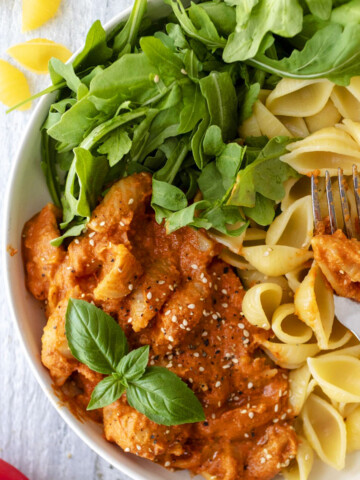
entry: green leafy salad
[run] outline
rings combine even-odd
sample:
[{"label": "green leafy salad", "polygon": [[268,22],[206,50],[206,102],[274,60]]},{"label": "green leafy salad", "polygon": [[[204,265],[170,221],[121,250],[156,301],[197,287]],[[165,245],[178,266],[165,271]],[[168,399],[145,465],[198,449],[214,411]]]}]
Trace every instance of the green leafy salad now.
[{"label": "green leafy salad", "polygon": [[158,222],[165,221],[168,233],[186,225],[213,230],[227,235],[240,235],[251,219],[263,226],[269,225],[276,214],[277,205],[284,195],[283,181],[299,175],[280,159],[291,139],[281,136],[270,140],[266,137],[238,138],[237,127],[252,114],[252,108],[262,88],[273,88],[282,77],[301,79],[327,78],[340,85],[347,85],[351,77],[360,74],[360,0],[216,0],[193,3],[186,9],[179,0],[165,0],[169,16],[154,20],[147,15],[147,0],[136,0],[130,18],[107,34],[98,20],[90,29],[83,49],[69,65],[53,58],[48,65],[53,85],[34,97],[54,91],[56,96],[42,129],[42,166],[53,201],[63,211],[62,236],[52,243],[59,246],[64,238],[81,235],[93,209],[114,181],[137,172],[146,171],[153,175],[152,205]]}]

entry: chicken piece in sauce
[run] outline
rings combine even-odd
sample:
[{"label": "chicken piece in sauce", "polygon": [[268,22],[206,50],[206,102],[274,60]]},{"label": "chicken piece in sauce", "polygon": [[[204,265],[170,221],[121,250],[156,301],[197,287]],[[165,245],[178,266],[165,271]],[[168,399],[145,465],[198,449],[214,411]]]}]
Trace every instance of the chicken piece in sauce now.
[{"label": "chicken piece in sauce", "polygon": [[[167,236],[164,226],[157,224],[150,206],[151,176],[141,173],[121,180],[114,185],[93,213],[86,232],[70,244],[55,251],[48,242],[60,234],[56,225],[57,213],[50,204],[25,225],[24,254],[27,287],[34,296],[47,302],[46,311],[48,319],[42,340],[42,359],[58,388],[71,393],[69,400],[85,409],[93,389],[102,377],[77,361],[69,350],[64,329],[66,305],[70,297],[91,301],[115,318],[124,330],[132,349],[145,344],[150,344],[150,365],[164,366],[178,375],[192,388],[204,407],[206,422],[168,427],[156,424],[128,405],[125,393],[119,400],[97,412],[98,419],[103,422],[106,438],[126,451],[149,459],[168,468],[190,469],[194,474],[205,473],[221,480],[271,480],[295,455],[298,446],[293,426],[293,415],[288,402],[289,383],[286,371],[274,366],[261,352],[258,345],[270,334],[249,324],[241,313],[244,290],[232,268],[216,257],[222,248],[202,232],[185,227]],[[45,239],[38,235],[39,231],[46,233]]]},{"label": "chicken piece in sauce", "polygon": [[335,292],[340,296],[347,297],[360,302],[360,242],[354,238],[348,239],[341,230],[337,230],[333,235],[317,235],[312,240],[312,246],[314,253],[314,257],[319,266]]}]

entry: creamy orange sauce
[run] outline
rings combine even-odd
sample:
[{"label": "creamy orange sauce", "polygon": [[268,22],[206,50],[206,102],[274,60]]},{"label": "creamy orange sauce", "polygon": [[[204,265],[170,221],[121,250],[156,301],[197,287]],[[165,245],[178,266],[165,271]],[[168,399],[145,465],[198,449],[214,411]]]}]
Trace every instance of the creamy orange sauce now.
[{"label": "creamy orange sauce", "polygon": [[150,365],[161,365],[175,372],[191,387],[204,406],[206,422],[169,427],[157,425],[128,405],[125,394],[116,402],[94,413],[103,423],[106,438],[128,452],[147,458],[168,468],[188,468],[194,473],[206,472],[221,480],[270,480],[295,456],[297,445],[295,433],[292,426],[293,417],[288,400],[289,386],[287,372],[274,366],[259,349],[260,340],[268,337],[270,333],[250,325],[243,316],[241,309],[244,290],[233,269],[217,257],[222,248],[201,231],[185,228],[166,236],[165,227],[157,224],[149,204],[151,192],[151,177],[147,174],[138,174],[117,182],[94,211],[85,234],[71,242],[68,246],[52,247],[48,242],[59,235],[57,224],[59,212],[50,204],[25,225],[23,247],[27,287],[36,298],[45,302],[48,321],[42,340],[42,361],[49,370],[56,386],[80,408],[85,409],[93,389],[103,376],[82,365],[72,356],[67,344],[64,327],[67,302],[70,297],[92,301],[116,319],[124,330],[132,348],[145,344],[150,344]]}]

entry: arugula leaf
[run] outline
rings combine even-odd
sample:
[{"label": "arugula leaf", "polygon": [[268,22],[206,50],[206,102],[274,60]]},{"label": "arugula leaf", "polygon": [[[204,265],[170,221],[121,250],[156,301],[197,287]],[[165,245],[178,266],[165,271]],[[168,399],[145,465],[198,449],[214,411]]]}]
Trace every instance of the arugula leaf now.
[{"label": "arugula leaf", "polygon": [[171,6],[176,17],[180,25],[189,37],[198,40],[211,49],[224,48],[226,41],[224,38],[220,37],[214,24],[205,10],[199,5],[192,3],[188,11],[189,13],[189,17],[180,0],[165,0],[165,3]]},{"label": "arugula leaf", "polygon": [[75,237],[79,236],[85,230],[87,221],[84,218],[83,220],[72,222],[68,227],[65,233],[62,235],[50,241],[50,245],[57,247],[61,245],[66,238]]},{"label": "arugula leaf", "polygon": [[122,378],[115,374],[113,374],[106,377],[97,384],[92,393],[90,401],[87,407],[87,411],[105,407],[112,403],[119,398],[125,392],[126,386],[122,383],[121,379]]},{"label": "arugula leaf", "polygon": [[332,9],[332,0],[306,0],[306,4],[308,5],[310,11],[314,16],[318,17],[322,20],[326,20],[330,17]]},{"label": "arugula leaf", "polygon": [[198,125],[198,127],[194,130],[191,141],[191,146],[192,152],[196,166],[200,169],[202,169],[206,162],[206,157],[203,148],[203,140],[206,132],[210,124],[210,117],[207,111],[204,116],[204,117]]},{"label": "arugula leaf", "polygon": [[75,358],[97,372],[109,375],[116,371],[121,359],[128,351],[128,344],[124,333],[115,320],[100,309],[85,301],[70,298],[68,304],[66,315],[66,335],[70,349]]},{"label": "arugula leaf", "polygon": [[273,220],[275,216],[275,202],[270,199],[265,197],[259,193],[256,193],[255,206],[250,208],[248,207],[243,207],[244,212],[246,216],[250,218],[260,225],[265,226],[269,225]]},{"label": "arugula leaf", "polygon": [[106,157],[93,157],[89,151],[77,146],[74,150],[74,159],[72,163],[66,180],[65,189],[62,199],[64,220],[61,226],[62,229],[66,228],[69,224],[76,216],[85,217],[90,217],[92,209],[95,207],[99,195],[103,186],[104,181],[108,171],[108,163]]},{"label": "arugula leaf", "polygon": [[253,108],[254,104],[258,98],[260,90],[260,83],[256,82],[247,87],[245,85],[241,88],[239,96],[239,104],[240,108],[239,117],[239,124],[242,124],[246,119],[250,118],[253,112]]},{"label": "arugula leaf", "polygon": [[204,411],[199,401],[191,389],[176,375],[165,368],[159,367],[148,367],[144,375],[140,378],[130,383],[127,392],[127,398],[129,405],[145,415],[151,420],[159,424],[166,425],[193,423],[205,420]]},{"label": "arugula leaf", "polygon": [[42,130],[41,135],[41,152],[42,154],[41,167],[45,176],[48,189],[51,195],[53,201],[56,206],[61,207],[60,194],[61,191],[60,184],[56,170],[55,161],[55,154],[54,150],[53,141],[47,134],[45,130]]},{"label": "arugula leaf", "polygon": [[237,99],[235,89],[231,77],[228,72],[211,72],[208,76],[201,79],[200,84],[201,91],[206,100],[211,119],[211,124],[218,125],[221,129],[223,138],[225,142],[234,138],[236,134],[237,118]]},{"label": "arugula leaf", "polygon": [[188,84],[183,86],[183,97],[184,107],[180,114],[180,122],[178,130],[178,134],[186,133],[191,132],[202,119],[204,117],[206,109],[206,104],[204,98],[200,89],[199,85],[192,84]]},{"label": "arugula leaf", "polygon": [[261,0],[252,7],[245,24],[242,18],[243,6],[237,6],[237,17],[238,21],[236,29],[229,37],[223,53],[223,58],[225,62],[243,61],[255,57],[261,48],[262,43],[269,32],[274,33],[283,37],[292,37],[301,31],[302,26],[303,12],[297,0]]},{"label": "arugula leaf", "polygon": [[149,357],[149,346],[145,345],[132,351],[122,358],[117,368],[117,372],[128,382],[131,382],[139,379],[144,373],[148,363]]},{"label": "arugula leaf", "polygon": [[202,8],[206,12],[210,19],[213,23],[220,34],[226,36],[230,35],[236,28],[236,11],[224,2],[207,1],[200,4]]},{"label": "arugula leaf", "polygon": [[223,151],[225,147],[225,143],[223,142],[221,129],[216,125],[211,125],[207,130],[204,137],[203,144],[204,151],[207,155],[216,156],[220,155],[222,151]]},{"label": "arugula leaf", "polygon": [[160,78],[171,82],[175,79],[181,79],[185,75],[181,72],[184,70],[184,65],[180,57],[164,45],[160,39],[153,37],[142,37],[140,40],[140,45],[151,63],[157,66],[159,72]]},{"label": "arugula leaf", "polygon": [[187,200],[185,195],[180,189],[175,186],[165,182],[157,180],[153,177],[152,184],[152,196],[151,203],[167,209],[167,210],[174,211],[181,210],[187,206]]},{"label": "arugula leaf", "polygon": [[183,209],[173,212],[167,212],[166,217],[166,229],[167,233],[171,233],[182,227],[187,226],[191,226],[197,228],[211,229],[212,225],[211,222],[206,219],[195,215],[198,211],[205,210],[212,207],[211,202],[204,200],[194,203]]},{"label": "arugula leaf", "polygon": [[360,0],[351,0],[343,4],[332,10],[331,17],[331,22],[340,24],[344,26],[350,23],[360,23]]},{"label": "arugula leaf", "polygon": [[106,33],[98,19],[93,24],[89,30],[86,37],[85,44],[82,50],[75,58],[73,62],[73,66],[76,70],[80,69],[83,70],[89,67],[103,64],[112,57],[112,49],[107,46]]},{"label": "arugula leaf", "polygon": [[[239,172],[234,186],[228,201],[228,205],[236,205],[256,210],[243,210],[246,214],[263,225],[271,223],[274,216],[274,204],[282,199],[285,194],[283,183],[290,177],[298,177],[297,172],[280,160],[280,156],[286,152],[286,146],[290,140],[286,137],[275,137],[269,141],[261,151],[257,158],[244,169]],[[259,205],[256,203],[260,197]],[[265,198],[264,201],[258,194]]]},{"label": "arugula leaf", "polygon": [[115,36],[114,41],[113,48],[116,53],[121,52],[129,45],[133,48],[137,40],[138,33],[147,8],[147,0],[135,0],[132,11],[125,25],[119,33]]},{"label": "arugula leaf", "polygon": [[48,66],[51,79],[54,84],[61,83],[64,79],[69,89],[76,93],[81,85],[81,81],[75,73],[74,69],[73,64],[65,64],[60,60],[56,58],[51,58]]},{"label": "arugula leaf", "polygon": [[313,37],[307,41],[302,51],[294,50],[291,55],[280,60],[274,60],[269,58],[263,54],[259,54],[254,58],[247,61],[249,65],[280,76],[285,77],[303,79],[327,78],[340,85],[348,85],[352,77],[360,74],[360,51],[359,47],[360,35],[360,25],[354,24],[349,24],[343,28],[337,24],[329,24],[329,25],[317,31]]},{"label": "arugula leaf", "polygon": [[115,165],[130,151],[132,144],[131,140],[128,133],[125,130],[119,129],[112,133],[109,137],[98,149],[99,153],[107,155],[110,166],[111,168]]}]

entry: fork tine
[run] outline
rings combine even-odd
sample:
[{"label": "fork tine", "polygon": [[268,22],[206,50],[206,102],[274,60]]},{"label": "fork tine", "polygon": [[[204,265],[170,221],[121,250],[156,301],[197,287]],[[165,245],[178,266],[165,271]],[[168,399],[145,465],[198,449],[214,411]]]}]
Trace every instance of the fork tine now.
[{"label": "fork tine", "polygon": [[320,228],[320,224],[322,220],[319,198],[318,187],[318,178],[313,175],[311,177],[311,187],[312,203],[314,222],[315,231],[318,231]]},{"label": "fork tine", "polygon": [[360,226],[360,195],[359,182],[359,178],[357,168],[357,167],[354,163],[353,168],[353,182],[355,198],[357,210],[358,217],[359,223]]},{"label": "fork tine", "polygon": [[343,171],[339,166],[338,171],[338,176],[339,188],[341,203],[341,207],[343,216],[345,232],[348,238],[351,238],[353,235],[349,207],[347,198],[346,194],[345,181],[343,174]]},{"label": "fork tine", "polygon": [[329,216],[331,231],[332,235],[337,229],[337,223],[335,210],[334,205],[334,201],[332,191],[331,177],[328,171],[325,172],[326,180],[326,191]]}]

